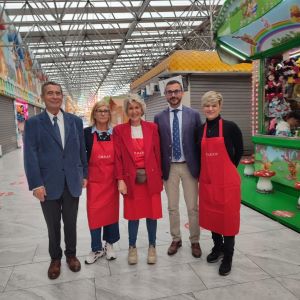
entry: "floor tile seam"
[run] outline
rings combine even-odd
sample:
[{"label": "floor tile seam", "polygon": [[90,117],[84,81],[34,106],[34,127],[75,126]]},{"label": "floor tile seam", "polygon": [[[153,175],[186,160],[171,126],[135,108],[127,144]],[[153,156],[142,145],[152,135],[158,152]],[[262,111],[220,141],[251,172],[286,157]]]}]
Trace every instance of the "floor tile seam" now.
[{"label": "floor tile seam", "polygon": [[[269,247],[271,248],[261,250],[260,249],[259,254],[264,254],[266,252],[283,250],[287,250],[291,249],[294,250],[295,248],[294,246],[290,245],[289,246],[277,248]],[[254,254],[247,253],[244,252],[238,248],[238,245],[235,245],[235,249],[236,249],[242,253],[242,254],[246,255],[250,255],[255,256]],[[258,255],[256,252],[255,254]]]},{"label": "floor tile seam", "polygon": [[[248,257],[247,258],[251,260],[249,256],[252,256],[263,259],[270,259],[278,261],[278,260],[278,259],[272,257],[268,257],[262,256],[265,252],[269,253],[268,252],[272,251],[272,252],[281,250],[292,249],[288,247],[287,248],[275,249],[270,249],[262,251],[261,252],[257,254],[258,253],[254,254],[244,253],[242,254]],[[279,261],[281,262],[290,264],[296,266],[300,266],[300,264],[298,263],[293,264],[293,262],[289,261],[279,260]],[[297,274],[300,272],[295,273]],[[293,275],[292,273],[291,275]]]},{"label": "floor tile seam", "polygon": [[[188,295],[192,297],[194,298],[192,299],[198,300],[194,297],[196,296],[192,293],[194,292],[185,292],[187,293],[182,293],[169,296],[166,296],[158,298],[151,298],[151,300],[161,300],[170,299],[170,297],[179,296],[183,296]],[[196,292],[198,292],[197,290]]]},{"label": "floor tile seam", "polygon": [[92,281],[94,286],[94,295],[96,300],[98,300],[97,294],[96,281],[94,280],[96,280],[95,276]]},{"label": "floor tile seam", "polygon": [[274,276],[275,280],[277,278],[281,278],[294,279],[292,278],[288,278],[288,276],[299,275],[300,275],[300,272],[296,272],[298,273],[293,273],[281,275],[278,275]]},{"label": "floor tile seam", "polygon": [[200,275],[197,274],[197,273],[190,263],[188,263],[188,264],[190,268],[193,272],[199,279],[203,284],[207,291],[209,289],[205,283],[200,276]]},{"label": "floor tile seam", "polygon": [[259,265],[248,256],[250,255],[245,254],[246,257],[254,264],[262,271],[268,275],[271,276],[269,277],[274,279],[276,276],[273,275],[269,272]]},{"label": "floor tile seam", "polygon": [[[275,278],[270,276],[270,277],[257,280],[252,280],[241,282],[233,282],[226,285],[212,287],[207,289],[210,291],[211,290],[219,289],[223,288],[236,286],[243,285],[251,283],[264,281],[266,280],[275,279]],[[200,291],[200,293],[206,291],[204,290],[202,291]]]},{"label": "floor tile seam", "polygon": [[292,291],[287,287],[283,285],[281,281],[280,281],[275,278],[274,278],[282,287],[293,295],[294,295],[296,299],[297,298],[299,297],[295,294],[294,293],[293,291]]},{"label": "floor tile seam", "polygon": [[[129,270],[127,268],[127,270],[121,273],[114,274],[108,275],[102,275],[101,278],[106,277],[121,276],[119,275],[127,274],[140,273],[145,271],[149,271],[153,272],[154,271],[150,269],[151,267],[155,268],[158,264],[157,262],[156,264],[151,266],[152,265],[147,264],[146,259],[145,262],[145,267],[149,266],[148,267],[150,268],[141,269],[137,269],[137,265],[135,265],[129,266],[135,269]],[[184,263],[179,263],[169,264],[171,265],[159,267],[159,270],[161,270],[169,268],[170,266],[179,265],[187,265],[190,263],[186,262],[182,262]],[[139,265],[141,265],[140,262]]]},{"label": "floor tile seam", "polygon": [[[251,232],[240,233],[236,236],[242,236],[254,234],[260,233],[271,232],[275,231],[279,231],[287,229],[287,228],[275,228],[273,229],[269,229],[257,231]],[[274,220],[272,221],[276,222],[276,220]],[[289,230],[293,231],[292,229]],[[279,222],[278,224],[280,224]]]},{"label": "floor tile seam", "polygon": [[38,249],[39,245],[38,243],[37,245],[34,252],[31,262],[31,263],[35,262],[33,261]]},{"label": "floor tile seam", "polygon": [[52,280],[50,281],[54,283],[44,284],[43,284],[32,286],[31,286],[24,288],[18,288],[7,290],[6,289],[4,293],[14,292],[22,290],[27,290],[44,287],[53,286],[55,285],[68,283],[77,282],[85,280],[91,280],[96,278],[94,277],[81,277],[83,278],[68,280],[64,281],[54,282],[54,280]]},{"label": "floor tile seam", "polygon": [[[0,266],[0,270],[2,268],[17,267],[29,265],[35,265],[43,263],[50,263],[51,259],[51,258],[46,259],[44,260],[38,261],[34,261],[34,256],[31,262],[29,262],[17,264],[8,265]],[[80,255],[82,256],[77,256],[77,258],[82,258],[84,261],[85,255]],[[61,260],[61,261],[66,263],[67,266],[66,259],[64,256]],[[107,265],[106,263],[105,265]]]},{"label": "floor tile seam", "polygon": [[[175,295],[171,295],[174,296],[185,296],[185,295],[193,297],[193,299],[198,300],[194,297],[196,296],[192,293],[194,292],[190,292],[186,293],[183,293]],[[168,296],[160,298],[158,298],[154,299],[157,300],[163,300],[170,299],[170,297]]]},{"label": "floor tile seam", "polygon": [[4,287],[3,292],[4,293],[7,287],[7,285],[11,278],[14,271],[14,267],[12,267],[10,275]]}]

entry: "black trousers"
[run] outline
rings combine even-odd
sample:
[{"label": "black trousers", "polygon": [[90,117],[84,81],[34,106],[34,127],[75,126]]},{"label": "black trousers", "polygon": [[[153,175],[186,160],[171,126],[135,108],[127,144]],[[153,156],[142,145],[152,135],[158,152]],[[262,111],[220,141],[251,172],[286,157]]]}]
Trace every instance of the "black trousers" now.
[{"label": "black trousers", "polygon": [[77,236],[76,231],[78,208],[79,201],[79,197],[73,197],[70,193],[67,186],[66,184],[64,191],[60,199],[54,200],[47,200],[41,203],[42,209],[47,226],[48,230],[49,244],[49,252],[51,259],[62,259],[61,238],[61,217],[62,217],[64,225],[65,253],[64,251],[66,257],[75,256],[76,254],[76,248]]},{"label": "black trousers", "polygon": [[212,233],[212,238],[214,242],[214,246],[219,250],[221,250],[224,252],[224,256],[230,259],[232,259],[234,251],[235,240],[235,236],[224,236],[220,234],[213,232]]}]

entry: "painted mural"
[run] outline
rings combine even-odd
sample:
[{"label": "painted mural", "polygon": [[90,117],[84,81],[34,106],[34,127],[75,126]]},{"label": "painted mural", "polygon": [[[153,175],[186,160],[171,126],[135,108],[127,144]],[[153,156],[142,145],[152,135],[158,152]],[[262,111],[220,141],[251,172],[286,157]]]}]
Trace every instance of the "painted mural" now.
[{"label": "painted mural", "polygon": [[6,81],[13,82],[13,84],[22,89],[25,89],[35,94],[39,95],[40,93],[41,82],[47,79],[43,74],[36,60],[33,60],[33,56],[28,49],[25,49],[20,35],[12,25],[6,25],[10,22],[8,18],[3,12],[0,22],[0,78]]},{"label": "painted mural", "polygon": [[279,46],[286,43],[300,39],[300,4],[299,0],[288,0],[284,1],[280,0],[240,0],[236,1],[228,1],[227,8],[224,6],[216,22],[217,34],[218,40],[222,43],[229,46],[248,57],[252,57],[257,54]]},{"label": "painted mural", "polygon": [[276,172],[276,175],[271,179],[273,180],[287,186],[294,187],[295,181],[300,181],[300,150],[294,149],[283,148],[268,146],[266,145],[256,144],[255,153],[255,169],[258,170],[262,169],[266,167]]}]

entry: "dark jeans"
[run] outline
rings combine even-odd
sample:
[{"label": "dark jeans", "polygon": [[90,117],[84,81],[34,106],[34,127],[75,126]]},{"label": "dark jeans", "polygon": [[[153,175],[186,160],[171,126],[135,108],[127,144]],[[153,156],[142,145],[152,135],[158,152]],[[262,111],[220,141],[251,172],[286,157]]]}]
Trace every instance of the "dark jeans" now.
[{"label": "dark jeans", "polygon": [[212,238],[214,242],[215,247],[218,249],[222,249],[225,257],[231,258],[233,257],[235,241],[235,236],[224,236],[220,234],[213,232],[212,233]]},{"label": "dark jeans", "polygon": [[[149,245],[151,245],[155,246],[156,244],[156,238],[157,224],[157,220],[147,218],[146,221],[146,223],[148,234]],[[129,221],[128,222],[129,244],[129,246],[136,246],[137,235],[138,231],[139,224],[139,220],[131,220]]]},{"label": "dark jeans", "polygon": [[[103,227],[103,240],[110,244],[112,244],[116,242],[120,239],[119,228],[119,222],[112,224],[104,226]],[[102,228],[102,227],[99,228],[90,230],[91,236],[91,248],[93,252],[99,251],[102,250],[101,234]]]},{"label": "dark jeans", "polygon": [[46,200],[43,202],[41,202],[41,206],[47,226],[48,230],[49,244],[49,252],[51,259],[62,259],[62,250],[60,245],[61,241],[61,215],[63,220],[64,226],[65,248],[65,257],[76,256],[76,244],[77,240],[76,229],[78,209],[79,197],[73,197],[70,193],[66,184],[64,191],[62,195],[59,199],[55,200]]}]

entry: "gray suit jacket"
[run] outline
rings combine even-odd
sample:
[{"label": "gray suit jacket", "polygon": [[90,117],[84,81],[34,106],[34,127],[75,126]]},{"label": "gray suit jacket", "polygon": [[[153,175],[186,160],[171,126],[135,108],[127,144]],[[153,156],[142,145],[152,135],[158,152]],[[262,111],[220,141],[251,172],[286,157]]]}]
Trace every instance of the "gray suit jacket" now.
[{"label": "gray suit jacket", "polygon": [[[184,155],[190,172],[193,177],[198,178],[200,170],[200,158],[198,140],[199,135],[199,131],[201,124],[200,113],[183,105],[182,118],[182,143]],[[160,141],[162,161],[163,179],[166,180],[169,178],[170,166],[172,159],[172,137],[170,125],[170,120],[169,107],[158,114],[154,116],[154,121],[158,126],[160,137]]]},{"label": "gray suit jacket", "polygon": [[73,197],[79,197],[82,190],[82,182],[83,178],[87,178],[87,165],[86,152],[84,140],[82,120],[76,116],[63,112],[65,133],[65,145],[63,149],[60,142],[59,142],[48,114],[44,112],[27,120],[25,124],[24,139],[24,162],[26,175],[30,190],[40,186],[44,186],[47,194],[46,200],[55,200],[61,198],[66,183]]}]

